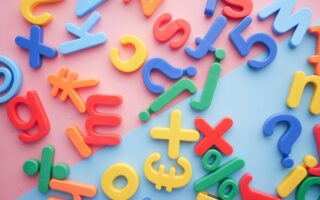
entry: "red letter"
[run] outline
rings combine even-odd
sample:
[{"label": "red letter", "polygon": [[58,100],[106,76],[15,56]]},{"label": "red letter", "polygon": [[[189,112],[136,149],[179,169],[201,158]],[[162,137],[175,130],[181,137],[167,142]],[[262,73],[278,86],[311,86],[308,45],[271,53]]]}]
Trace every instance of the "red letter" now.
[{"label": "red letter", "polygon": [[239,186],[241,195],[243,200],[281,200],[281,199],[275,196],[259,191],[251,189],[249,185],[252,180],[252,175],[249,173],[248,173],[244,175],[243,176],[240,181],[240,185]]},{"label": "red letter", "polygon": [[119,96],[94,95],[93,95],[88,98],[86,105],[87,111],[90,115],[86,121],[86,129],[89,135],[85,139],[86,144],[105,145],[115,145],[119,144],[121,140],[121,136],[117,134],[100,134],[94,131],[94,126],[102,125],[112,127],[117,126],[121,123],[122,119],[120,115],[116,114],[103,114],[96,111],[95,107],[96,105],[117,106],[122,103],[122,98]]},{"label": "red letter", "polygon": [[[40,100],[38,95],[36,91],[28,91],[26,97],[18,96],[14,98],[8,103],[7,108],[7,114],[9,119],[14,126],[18,129],[24,131],[19,134],[19,139],[24,142],[33,142],[38,140],[47,135],[50,129],[50,124],[45,111]],[[18,112],[18,106],[22,104],[26,106],[30,112],[31,116],[29,120],[27,121],[22,120]],[[39,129],[38,133],[32,135],[26,132],[35,126],[38,123]]]},{"label": "red letter", "polygon": [[[229,6],[224,7],[223,12],[223,13],[227,18],[234,19],[241,19],[247,16],[252,12],[253,6],[252,1],[250,0],[223,0],[224,3],[228,5]],[[235,8],[237,9],[232,9],[232,7]]]},{"label": "red letter", "polygon": [[[315,125],[313,131],[314,131],[314,135],[317,147],[317,149],[319,157],[320,159],[320,125]],[[320,162],[316,167],[312,168],[309,168],[308,171],[311,175],[316,176],[320,176]]]},{"label": "red letter", "polygon": [[153,33],[156,39],[160,42],[164,42],[168,41],[174,37],[177,33],[181,32],[183,33],[182,37],[179,38],[170,42],[170,46],[172,49],[176,49],[180,48],[185,44],[188,39],[190,35],[191,30],[190,26],[188,22],[182,19],[178,19],[168,24],[168,26],[162,30],[159,28],[163,25],[171,21],[172,17],[170,13],[165,13],[158,18],[154,25],[153,29]]}]

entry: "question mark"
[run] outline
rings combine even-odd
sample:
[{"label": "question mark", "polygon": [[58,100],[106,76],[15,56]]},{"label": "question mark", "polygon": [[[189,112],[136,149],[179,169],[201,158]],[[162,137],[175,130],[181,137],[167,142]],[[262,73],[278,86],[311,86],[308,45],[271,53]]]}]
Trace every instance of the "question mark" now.
[{"label": "question mark", "polygon": [[291,168],[294,164],[294,161],[288,156],[291,152],[293,144],[294,144],[301,134],[302,130],[302,127],[300,121],[295,117],[291,115],[283,113],[278,113],[270,116],[265,122],[263,128],[263,132],[265,136],[269,136],[273,135],[275,127],[280,123],[284,122],[288,125],[287,128],[283,134],[280,138],[278,142],[278,148],[281,154],[282,154],[282,158],[281,162],[283,167],[287,168]]},{"label": "question mark", "polygon": [[164,88],[162,85],[154,83],[151,79],[151,73],[153,70],[157,70],[164,74],[167,77],[173,80],[179,79],[185,75],[191,77],[195,76],[197,72],[196,68],[192,66],[188,67],[185,69],[180,69],[175,67],[171,65],[165,60],[161,58],[154,58],[152,59],[151,59],[144,65],[142,74],[144,83],[148,90],[156,94],[160,94],[164,92]]}]

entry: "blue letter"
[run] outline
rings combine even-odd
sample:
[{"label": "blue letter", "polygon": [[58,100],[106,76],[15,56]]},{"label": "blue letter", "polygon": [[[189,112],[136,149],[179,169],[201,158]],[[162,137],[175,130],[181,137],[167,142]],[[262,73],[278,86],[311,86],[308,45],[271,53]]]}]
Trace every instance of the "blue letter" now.
[{"label": "blue letter", "polygon": [[81,27],[78,27],[71,23],[68,23],[66,26],[67,31],[72,34],[80,38],[67,42],[60,45],[60,50],[62,54],[68,54],[88,48],[99,45],[106,42],[108,40],[107,39],[104,33],[91,34],[89,32],[98,21],[100,19],[100,15],[98,12],[94,12]]},{"label": "blue letter", "polygon": [[293,34],[290,40],[289,45],[292,49],[293,48],[297,47],[302,41],[304,37],[311,22],[312,14],[311,10],[306,8],[300,10],[294,14],[290,15],[295,5],[295,0],[277,0],[277,1],[260,11],[258,15],[259,19],[263,20],[276,13],[277,13],[276,17],[273,24],[273,32],[280,35],[287,32],[291,29],[295,29]]},{"label": "blue letter", "polygon": [[189,56],[193,58],[198,60],[204,57],[209,52],[215,52],[214,43],[224,28],[227,22],[227,19],[223,16],[219,16],[213,23],[210,28],[206,34],[203,39],[202,39],[198,37],[196,38],[197,48],[194,50],[191,49],[187,47],[186,49],[185,47],[185,53]]},{"label": "blue letter", "polygon": [[101,5],[107,1],[105,0],[78,0],[76,5],[75,10],[77,16],[82,17],[86,15]]}]

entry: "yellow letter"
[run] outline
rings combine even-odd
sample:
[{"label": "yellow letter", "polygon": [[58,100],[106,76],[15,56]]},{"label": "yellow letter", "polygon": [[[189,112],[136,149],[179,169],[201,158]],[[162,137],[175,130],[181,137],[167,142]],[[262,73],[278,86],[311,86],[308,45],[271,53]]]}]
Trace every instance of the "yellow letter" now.
[{"label": "yellow letter", "polygon": [[308,175],[307,168],[311,168],[316,166],[317,164],[317,159],[310,155],[306,155],[304,158],[304,162],[299,166],[295,167],[283,180],[278,186],[277,188],[277,192],[280,197],[285,198],[289,196],[292,192],[307,176]]},{"label": "yellow letter", "polygon": [[313,96],[310,103],[309,109],[312,114],[320,114],[320,76],[314,75],[306,76],[304,72],[300,71],[299,71],[295,73],[289,94],[287,98],[287,103],[288,107],[292,108],[296,108],[299,104],[305,87],[308,83],[312,83],[314,86],[314,91]]},{"label": "yellow letter", "polygon": [[[135,170],[130,166],[126,164],[120,163],[113,165],[105,171],[102,177],[101,181],[101,185],[103,192],[111,199],[116,200],[120,200],[130,199],[136,192],[139,186],[139,178]],[[118,188],[114,185],[114,181],[118,176],[122,176],[127,179],[127,183],[125,187],[122,188]]]},{"label": "yellow letter", "polygon": [[20,6],[20,10],[22,14],[25,19],[26,20],[32,24],[41,25],[46,25],[51,22],[52,18],[51,14],[50,14],[46,12],[42,14],[39,16],[35,16],[33,12],[36,7],[41,4],[43,4],[54,3],[59,2],[64,0],[22,0]]},{"label": "yellow letter", "polygon": [[120,39],[120,43],[124,45],[130,44],[134,46],[135,48],[135,54],[127,61],[122,61],[119,56],[119,49],[115,48],[111,49],[110,54],[110,58],[113,65],[119,70],[127,73],[135,71],[141,67],[144,63],[147,58],[147,49],[144,44],[138,37],[131,35],[123,35]]}]

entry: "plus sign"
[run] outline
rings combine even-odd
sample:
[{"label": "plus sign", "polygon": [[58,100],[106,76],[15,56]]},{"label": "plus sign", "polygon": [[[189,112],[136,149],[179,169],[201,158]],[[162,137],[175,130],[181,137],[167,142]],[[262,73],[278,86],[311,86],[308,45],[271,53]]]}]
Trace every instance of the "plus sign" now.
[{"label": "plus sign", "polygon": [[182,129],[181,126],[181,111],[177,110],[173,110],[170,115],[170,128],[160,128],[156,127],[151,130],[151,137],[155,139],[164,140],[168,140],[168,154],[171,159],[175,159],[178,158],[179,154],[180,144],[181,141],[188,142],[195,142],[199,139],[200,135],[199,135],[198,131],[190,129]]},{"label": "plus sign", "polygon": [[29,64],[33,69],[37,69],[41,67],[42,63],[42,56],[44,56],[50,58],[56,57],[57,53],[56,49],[50,47],[43,44],[43,31],[41,27],[35,25],[31,27],[30,32],[30,39],[21,36],[17,36],[15,40],[16,44],[20,47],[25,49],[29,51]]}]

